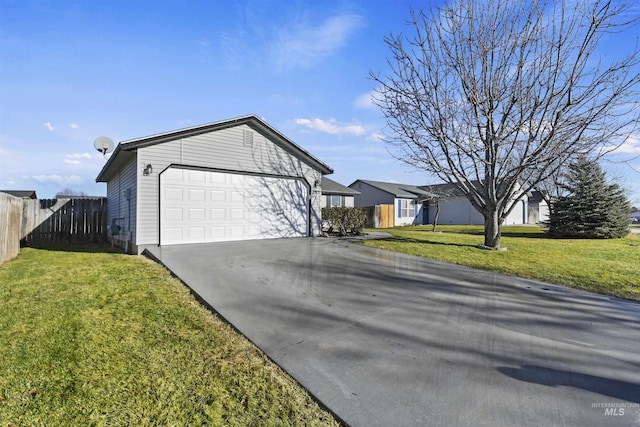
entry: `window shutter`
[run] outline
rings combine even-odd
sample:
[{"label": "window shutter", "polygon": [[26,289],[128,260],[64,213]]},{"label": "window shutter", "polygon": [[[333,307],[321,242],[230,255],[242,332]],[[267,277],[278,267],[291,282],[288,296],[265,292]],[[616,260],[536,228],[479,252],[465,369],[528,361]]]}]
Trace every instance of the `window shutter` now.
[{"label": "window shutter", "polygon": [[398,216],[399,218],[402,217],[402,200],[398,200]]}]

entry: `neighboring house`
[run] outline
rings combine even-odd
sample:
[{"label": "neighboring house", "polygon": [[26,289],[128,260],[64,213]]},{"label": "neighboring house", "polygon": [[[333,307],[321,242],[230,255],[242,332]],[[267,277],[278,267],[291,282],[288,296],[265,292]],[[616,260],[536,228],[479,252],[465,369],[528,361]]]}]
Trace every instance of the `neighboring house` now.
[{"label": "neighboring house", "polygon": [[543,195],[540,191],[535,190],[529,195],[528,202],[528,224],[538,224],[546,222],[549,220],[549,206],[546,200]]},{"label": "neighboring house", "polygon": [[24,199],[37,199],[36,192],[32,190],[0,190],[0,192],[12,195],[12,196]]},{"label": "neighboring house", "polygon": [[359,192],[354,190],[351,188],[338,183],[324,176],[322,178],[322,196],[321,207],[355,207],[354,198]]},{"label": "neighboring house", "polygon": [[395,226],[417,224],[424,224],[428,223],[424,215],[425,200],[429,199],[429,193],[417,186],[384,182],[365,180],[357,180],[348,186],[361,194],[355,195],[355,207],[366,207],[378,205],[394,205],[394,222]]},{"label": "neighboring house", "polygon": [[108,212],[107,217],[110,238],[139,254],[146,246],[289,237],[315,236],[321,232],[321,179],[324,174],[331,174],[333,170],[255,115],[227,120],[121,142],[117,147],[95,180],[107,183]]},{"label": "neighboring house", "polygon": [[[475,209],[464,195],[452,184],[445,184],[418,186],[366,180],[357,180],[349,186],[359,191],[360,195],[355,197],[355,207],[365,207],[386,204],[393,204],[395,213],[394,224],[397,226],[414,224],[415,225],[433,223],[436,211],[436,198],[439,198],[439,210],[438,224],[473,224],[484,225],[483,215]],[[505,225],[520,224],[527,224],[527,198],[523,197],[516,205],[504,222]]]}]

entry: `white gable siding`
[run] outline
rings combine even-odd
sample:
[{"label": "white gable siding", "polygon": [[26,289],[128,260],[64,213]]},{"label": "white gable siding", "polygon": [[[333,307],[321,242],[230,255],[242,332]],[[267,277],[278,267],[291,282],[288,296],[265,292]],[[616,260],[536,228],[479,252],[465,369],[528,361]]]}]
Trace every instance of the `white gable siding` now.
[{"label": "white gable siding", "polygon": [[[121,240],[125,240],[131,231],[131,241],[136,242],[136,230],[137,208],[136,161],[133,159],[107,182],[107,196],[108,200],[107,209],[107,225],[109,228],[108,234],[111,235],[111,226],[116,218],[116,224],[121,227],[120,232],[116,237]],[[125,190],[130,190],[130,202],[125,196]]]},{"label": "white gable siding", "polygon": [[[394,222],[395,226],[400,226],[422,224],[422,218],[421,203],[418,204],[416,208],[416,199],[412,199],[396,198],[394,201],[394,214],[395,218]],[[404,199],[407,201],[408,209],[408,216],[401,216],[401,212],[400,205]]]},{"label": "white gable siding", "polygon": [[[313,188],[314,183],[321,180],[321,173],[315,170],[265,137],[248,126],[243,125],[199,135],[162,143],[138,149],[138,172],[140,176],[138,208],[139,223],[137,245],[159,244],[159,174],[172,164],[232,171],[247,172],[270,175],[303,177],[311,189],[311,207],[312,235],[320,234],[321,228],[321,203],[320,192]],[[152,176],[142,176],[142,171],[147,163],[153,166]],[[244,131],[253,132],[253,143],[245,145]]]},{"label": "white gable siding", "polygon": [[503,225],[521,225],[527,223],[527,204],[526,199],[519,199],[516,203],[513,209],[505,219],[503,222]]}]

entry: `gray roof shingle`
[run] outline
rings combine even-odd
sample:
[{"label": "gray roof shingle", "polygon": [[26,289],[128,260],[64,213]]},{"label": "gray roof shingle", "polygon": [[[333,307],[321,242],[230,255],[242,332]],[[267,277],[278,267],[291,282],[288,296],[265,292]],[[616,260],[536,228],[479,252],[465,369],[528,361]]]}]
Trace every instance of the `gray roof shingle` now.
[{"label": "gray roof shingle", "polygon": [[359,181],[394,195],[395,197],[408,198],[420,198],[429,197],[432,195],[422,187],[412,185],[395,183],[366,180],[357,180]]},{"label": "gray roof shingle", "polygon": [[343,185],[324,176],[323,175],[321,183],[322,189],[322,194],[331,195],[356,195],[361,193],[349,187]]}]

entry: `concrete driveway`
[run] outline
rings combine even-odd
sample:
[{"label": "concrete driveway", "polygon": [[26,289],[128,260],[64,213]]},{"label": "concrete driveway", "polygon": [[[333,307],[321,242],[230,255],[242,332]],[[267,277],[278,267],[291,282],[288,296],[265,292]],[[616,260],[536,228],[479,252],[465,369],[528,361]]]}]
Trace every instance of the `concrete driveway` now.
[{"label": "concrete driveway", "polygon": [[220,314],[256,344],[338,416],[351,426],[565,426],[640,425],[640,304],[488,272],[484,272],[365,247],[337,239],[290,239],[159,247],[150,252]]}]

